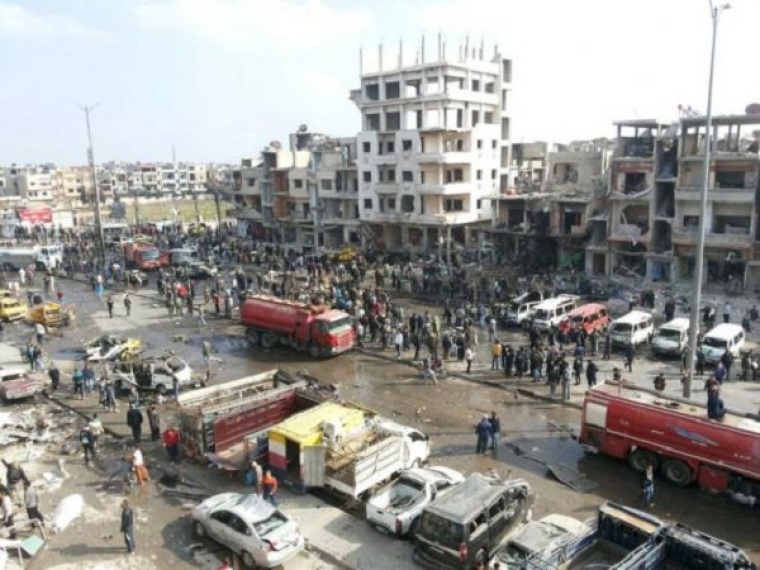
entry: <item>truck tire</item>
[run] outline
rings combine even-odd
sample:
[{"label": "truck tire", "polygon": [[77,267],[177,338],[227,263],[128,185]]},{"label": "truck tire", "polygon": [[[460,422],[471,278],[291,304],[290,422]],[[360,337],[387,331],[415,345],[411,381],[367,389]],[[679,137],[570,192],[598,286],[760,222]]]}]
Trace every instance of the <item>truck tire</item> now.
[{"label": "truck tire", "polygon": [[273,348],[276,343],[276,338],[272,333],[266,332],[261,335],[261,344],[265,349],[269,349]]},{"label": "truck tire", "polygon": [[249,343],[252,347],[256,347],[260,345],[261,339],[261,334],[256,331],[252,329],[248,329],[246,332],[246,337]]},{"label": "truck tire", "polygon": [[670,459],[663,464],[662,471],[666,479],[670,482],[678,486],[685,486],[691,483],[693,479],[693,474],[691,469],[685,462],[675,459]]},{"label": "truck tire", "polygon": [[320,351],[318,346],[313,344],[309,347],[309,353],[311,357],[315,359],[319,358],[320,354]]},{"label": "truck tire", "polygon": [[642,449],[635,449],[630,454],[628,460],[630,467],[637,472],[643,472],[647,466],[651,464],[656,469],[658,462],[656,454],[650,452]]}]

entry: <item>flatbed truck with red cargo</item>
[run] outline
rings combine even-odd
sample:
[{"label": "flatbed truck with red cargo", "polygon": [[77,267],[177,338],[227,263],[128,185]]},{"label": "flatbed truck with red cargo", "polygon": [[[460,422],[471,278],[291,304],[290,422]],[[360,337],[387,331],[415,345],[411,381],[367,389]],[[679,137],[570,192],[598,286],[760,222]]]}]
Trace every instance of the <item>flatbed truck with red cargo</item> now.
[{"label": "flatbed truck with red cargo", "polygon": [[242,325],[246,327],[246,337],[253,347],[261,346],[268,349],[278,344],[309,353],[314,358],[334,356],[352,349],[355,339],[352,317],[346,312],[325,306],[318,306],[286,300],[264,295],[254,295],[244,300],[240,312]]},{"label": "flatbed truck with red cargo", "polygon": [[579,442],[588,449],[628,462],[634,470],[641,471],[651,464],[666,480],[680,487],[695,483],[705,488],[726,493],[740,502],[754,504],[760,496],[760,422],[756,417],[727,412],[721,421],[708,419],[706,407],[689,401],[663,397],[657,393],[628,384],[606,383],[590,389],[584,399]]}]

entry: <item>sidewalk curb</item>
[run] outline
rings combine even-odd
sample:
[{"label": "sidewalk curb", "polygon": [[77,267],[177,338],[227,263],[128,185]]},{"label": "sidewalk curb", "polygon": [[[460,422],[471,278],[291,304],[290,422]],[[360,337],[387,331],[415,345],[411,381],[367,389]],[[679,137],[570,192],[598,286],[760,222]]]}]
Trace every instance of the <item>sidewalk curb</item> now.
[{"label": "sidewalk curb", "polygon": [[[528,397],[565,406],[571,408],[581,410],[582,404],[555,398],[537,392],[528,388],[518,387],[510,387],[495,381],[475,377],[457,372],[453,372],[447,371],[446,374],[475,384],[483,384],[495,388],[516,393]],[[364,348],[354,348],[354,351],[362,354],[368,356],[413,367],[412,360],[404,358],[400,359]]]},{"label": "sidewalk curb", "polygon": [[353,566],[340,558],[340,557],[326,550],[322,547],[312,542],[307,537],[305,550],[314,552],[321,558],[327,562],[336,566],[344,570],[358,570],[357,567]]}]

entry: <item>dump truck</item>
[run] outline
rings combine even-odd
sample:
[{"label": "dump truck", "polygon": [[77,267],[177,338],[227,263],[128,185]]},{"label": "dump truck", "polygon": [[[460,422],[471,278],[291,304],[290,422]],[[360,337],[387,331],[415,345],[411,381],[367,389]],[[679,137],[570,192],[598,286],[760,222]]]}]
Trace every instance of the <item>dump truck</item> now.
[{"label": "dump truck", "polygon": [[51,245],[49,246],[36,246],[24,248],[4,248],[0,249],[0,268],[5,271],[14,271],[31,266],[41,270],[53,270],[61,266],[63,262],[63,248],[59,245]]},{"label": "dump truck", "polygon": [[302,380],[283,371],[275,369],[262,373],[180,394],[179,399],[180,410],[179,422],[182,433],[185,455],[200,461],[208,461],[226,470],[240,470],[253,459],[267,460],[268,430],[291,415],[314,406],[324,399],[335,395],[317,388],[315,379]]},{"label": "dump truck", "polygon": [[711,490],[722,492],[743,503],[754,504],[760,496],[760,464],[756,452],[760,423],[757,419],[728,411],[721,421],[709,420],[706,407],[690,401],[664,397],[658,393],[636,386],[605,383],[588,391],[584,399],[579,442],[589,450],[627,461],[633,469],[640,472],[650,464],[670,482],[679,486],[686,486],[694,483]]},{"label": "dump truck", "polygon": [[324,306],[317,306],[285,300],[270,296],[254,295],[244,301],[240,311],[241,324],[246,327],[246,336],[252,347],[261,346],[268,349],[278,344],[309,353],[314,358],[334,356],[352,349],[355,339],[352,316],[343,311]]}]

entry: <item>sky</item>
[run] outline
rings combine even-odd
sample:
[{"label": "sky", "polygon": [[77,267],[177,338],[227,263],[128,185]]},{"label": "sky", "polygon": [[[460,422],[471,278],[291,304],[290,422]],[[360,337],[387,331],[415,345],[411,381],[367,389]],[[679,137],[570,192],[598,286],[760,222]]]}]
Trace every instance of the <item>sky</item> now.
[{"label": "sky", "polygon": [[[487,54],[497,42],[502,54],[513,59],[512,125],[514,142],[541,140],[562,142],[614,135],[612,121],[637,118],[678,119],[678,105],[705,111],[712,23],[707,0],[23,0],[0,0],[0,164],[42,162],[84,164],[87,144],[84,114],[78,105],[98,103],[91,116],[96,161],[171,161],[173,146],[178,160],[238,163],[241,158],[255,156],[272,140],[283,141],[303,123],[311,130],[337,136],[353,136],[360,128],[360,113],[348,99],[348,91],[359,86],[360,48],[368,59],[382,42],[386,57],[394,57],[402,40],[406,57],[413,57],[424,34],[429,55],[439,33],[445,36],[449,54],[468,36],[472,45],[485,41]],[[756,70],[756,30],[760,15],[759,0],[733,0],[731,9],[722,13],[718,35],[714,104],[714,113],[742,113],[748,104],[760,100],[760,75]]]}]

